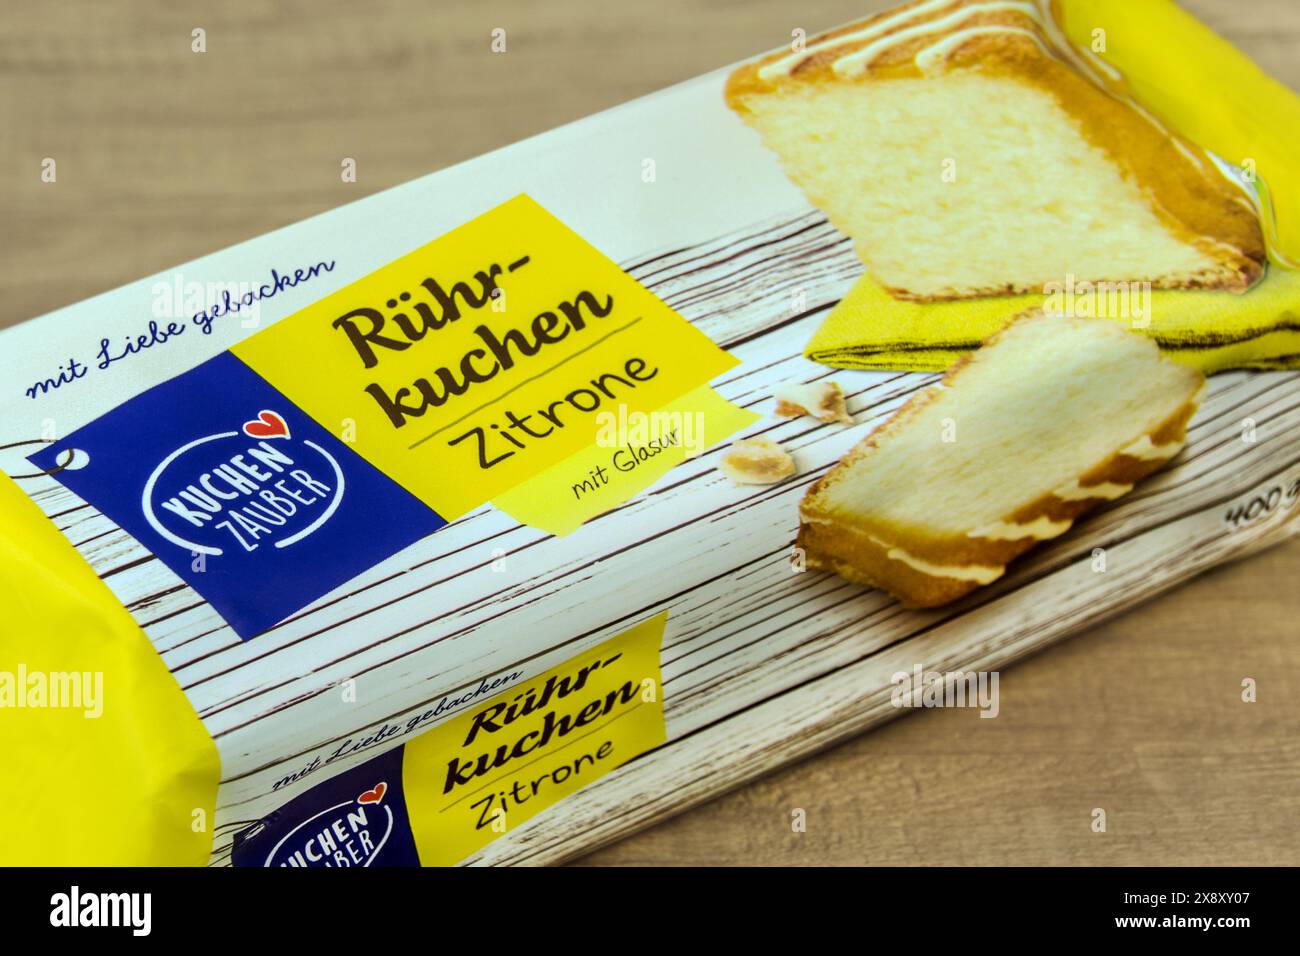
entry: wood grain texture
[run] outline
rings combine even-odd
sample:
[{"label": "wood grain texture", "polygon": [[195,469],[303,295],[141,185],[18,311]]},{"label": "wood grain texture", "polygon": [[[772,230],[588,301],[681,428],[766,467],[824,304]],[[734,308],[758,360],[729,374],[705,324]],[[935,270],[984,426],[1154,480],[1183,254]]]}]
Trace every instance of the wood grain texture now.
[{"label": "wood grain texture", "polygon": [[[0,88],[8,119],[3,160],[5,310],[0,322],[15,322],[784,42],[794,26],[811,31],[890,5],[885,2],[696,4],[670,1],[649,7],[562,3],[252,3],[226,6],[70,3],[11,11],[0,44],[0,64],[11,81]],[[649,862],[1300,862],[1293,821],[1297,807],[1297,652],[1294,623],[1300,543],[1214,573],[1178,593],[1005,674],[1003,716],[989,722],[963,710],[918,715],[601,852],[592,863]],[[1300,86],[1300,10],[1287,0],[1186,3],[1292,86]],[[506,27],[510,52],[501,58],[488,53],[489,30]],[[1088,813],[1097,805],[1112,814],[1109,834],[1091,834]],[[1260,679],[1260,703],[1238,702],[1243,676]],[[58,184],[40,184],[40,160],[48,155],[59,161]],[[342,157],[358,159],[359,183],[339,182]],[[209,53],[190,53],[190,29],[207,29]],[[790,809],[808,810],[808,832],[790,833]]]}]

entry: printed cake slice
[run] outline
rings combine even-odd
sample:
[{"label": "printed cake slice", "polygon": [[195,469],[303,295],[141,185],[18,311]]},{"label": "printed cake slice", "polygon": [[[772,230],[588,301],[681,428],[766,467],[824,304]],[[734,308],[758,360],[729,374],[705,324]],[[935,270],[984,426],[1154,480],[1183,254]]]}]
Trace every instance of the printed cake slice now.
[{"label": "printed cake slice", "polygon": [[726,101],[779,156],[788,175],[843,233],[847,233],[871,275],[896,298],[925,301],[1038,291],[1069,276],[1088,281],[1147,281],[1160,288],[1208,287],[1242,291],[1261,275],[1266,256],[1252,199],[1220,171],[1208,154],[1174,137],[1124,93],[1111,69],[1090,53],[1080,53],[1063,37],[1046,1],[922,0],[810,40],[802,51],[774,53],[731,74]]},{"label": "printed cake slice", "polygon": [[1120,497],[1181,450],[1205,380],[1199,372],[1165,359],[1153,342],[1106,320],[1057,317],[1034,311],[1017,319],[951,370],[942,384],[919,394],[853,449],[810,489],[802,503],[799,542],[809,567],[833,571],[848,579],[887,589],[911,607],[945,604],[1001,576],[1008,562],[1043,540],[1062,535],[1077,517],[1102,502]]}]

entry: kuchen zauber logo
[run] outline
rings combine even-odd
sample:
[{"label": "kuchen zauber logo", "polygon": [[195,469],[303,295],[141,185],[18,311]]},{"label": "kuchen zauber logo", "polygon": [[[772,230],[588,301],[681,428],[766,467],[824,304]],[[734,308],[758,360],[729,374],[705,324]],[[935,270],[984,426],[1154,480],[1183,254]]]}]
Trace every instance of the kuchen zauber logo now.
[{"label": "kuchen zauber logo", "polygon": [[155,531],[173,544],[197,554],[214,555],[255,551],[263,547],[286,548],[310,536],[329,520],[343,499],[346,479],[337,459],[312,439],[295,440],[282,414],[266,408],[240,428],[200,437],[174,450],[156,465],[144,487],[140,504],[145,518]]},{"label": "kuchen zauber logo", "polygon": [[382,782],[362,793],[354,800],[348,800],[325,809],[306,820],[287,834],[272,848],[264,863],[265,867],[368,867],[383,848],[392,831],[394,821],[391,807],[382,804],[387,788],[386,782]]},{"label": "kuchen zauber logo", "polygon": [[443,518],[363,458],[226,351],[184,373],[140,393],[30,456],[30,460],[133,537],[206,601],[243,640],[254,638],[446,524]]}]

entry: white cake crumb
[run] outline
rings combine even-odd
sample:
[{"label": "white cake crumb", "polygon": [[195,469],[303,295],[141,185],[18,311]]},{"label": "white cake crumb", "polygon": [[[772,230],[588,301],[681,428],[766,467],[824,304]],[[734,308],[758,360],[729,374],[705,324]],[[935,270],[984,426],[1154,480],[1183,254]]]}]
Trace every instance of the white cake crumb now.
[{"label": "white cake crumb", "polygon": [[810,416],[827,423],[839,422],[845,424],[853,424],[853,419],[847,410],[845,398],[841,386],[833,381],[787,386],[777,391],[774,396],[777,402],[775,414],[782,417]]},{"label": "white cake crumb", "polygon": [[793,475],[797,470],[794,460],[777,442],[763,438],[750,438],[735,442],[722,458],[719,465],[720,470],[737,484],[773,484]]}]

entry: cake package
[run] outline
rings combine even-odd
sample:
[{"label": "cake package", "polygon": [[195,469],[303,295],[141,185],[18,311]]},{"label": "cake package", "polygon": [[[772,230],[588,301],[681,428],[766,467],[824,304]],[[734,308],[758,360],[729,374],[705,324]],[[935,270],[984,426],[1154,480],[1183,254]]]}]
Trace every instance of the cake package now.
[{"label": "cake package", "polygon": [[1300,492],[1299,186],[1294,151],[1300,101],[1172,2],[914,0],[691,81],[0,332],[0,650],[0,723],[11,755],[0,775],[11,812],[0,846],[6,862],[330,867],[552,862],[567,858],[892,715],[892,676],[920,669],[991,670],[1215,564],[1286,537]]}]

